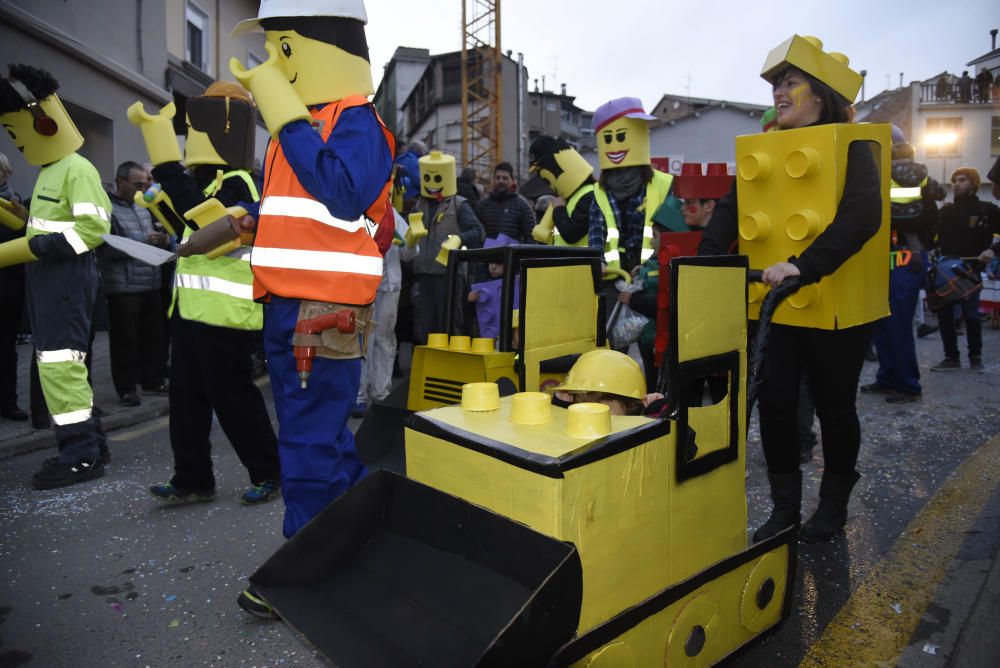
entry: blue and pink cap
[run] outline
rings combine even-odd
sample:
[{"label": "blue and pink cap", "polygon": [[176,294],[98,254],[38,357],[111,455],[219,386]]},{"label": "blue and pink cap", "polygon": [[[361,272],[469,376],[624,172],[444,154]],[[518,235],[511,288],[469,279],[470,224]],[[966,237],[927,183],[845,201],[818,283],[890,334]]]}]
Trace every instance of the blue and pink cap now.
[{"label": "blue and pink cap", "polygon": [[657,120],[657,117],[645,113],[640,99],[632,97],[624,97],[614,99],[602,105],[595,110],[593,120],[595,132],[612,122],[623,117],[641,119],[650,121]]}]

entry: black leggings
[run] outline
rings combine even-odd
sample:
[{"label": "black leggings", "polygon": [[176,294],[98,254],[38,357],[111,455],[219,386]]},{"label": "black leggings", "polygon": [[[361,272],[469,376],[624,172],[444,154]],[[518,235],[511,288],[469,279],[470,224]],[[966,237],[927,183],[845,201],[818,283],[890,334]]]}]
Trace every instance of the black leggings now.
[{"label": "black leggings", "polygon": [[769,471],[778,474],[799,471],[800,442],[797,424],[797,413],[802,373],[806,374],[820,422],[825,469],[835,474],[850,475],[854,473],[860,445],[860,427],[856,407],[856,394],[865,351],[872,332],[872,323],[835,331],[778,325],[772,327],[767,348],[764,376],[759,395],[759,409],[762,443]]}]

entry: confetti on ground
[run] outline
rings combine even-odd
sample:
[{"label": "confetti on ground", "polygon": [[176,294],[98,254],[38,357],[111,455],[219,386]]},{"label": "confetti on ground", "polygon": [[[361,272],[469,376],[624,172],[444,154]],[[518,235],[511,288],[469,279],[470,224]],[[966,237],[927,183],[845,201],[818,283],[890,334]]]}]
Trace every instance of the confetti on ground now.
[{"label": "confetti on ground", "polygon": [[897,603],[891,605],[892,609],[898,614],[902,614],[902,608],[901,604]]},{"label": "confetti on ground", "polygon": [[176,595],[168,595],[170,596],[165,596],[165,601],[170,602],[171,602],[177,599]]},{"label": "confetti on ground", "polygon": [[169,627],[167,628],[177,628],[179,625],[179,620],[175,619],[169,622],[167,626]]},{"label": "confetti on ground", "polygon": [[926,644],[922,647],[924,652],[929,654],[936,655],[938,654],[938,650],[940,646],[928,643],[924,643]]}]

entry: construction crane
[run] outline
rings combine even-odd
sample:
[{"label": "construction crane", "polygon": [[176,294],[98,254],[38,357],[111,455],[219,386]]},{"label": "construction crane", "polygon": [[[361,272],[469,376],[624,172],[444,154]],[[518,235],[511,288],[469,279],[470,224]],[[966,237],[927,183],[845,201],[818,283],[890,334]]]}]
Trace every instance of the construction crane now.
[{"label": "construction crane", "polygon": [[502,110],[502,70],[500,0],[462,0],[463,41],[461,55],[462,101],[462,162],[464,167],[474,167],[479,174],[487,174],[502,158],[503,125]]}]

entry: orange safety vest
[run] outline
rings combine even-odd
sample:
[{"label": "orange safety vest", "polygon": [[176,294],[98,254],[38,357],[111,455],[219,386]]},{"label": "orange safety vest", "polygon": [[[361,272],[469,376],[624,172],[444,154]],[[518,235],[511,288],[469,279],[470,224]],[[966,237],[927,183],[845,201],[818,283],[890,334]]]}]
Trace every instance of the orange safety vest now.
[{"label": "orange safety vest", "polygon": [[[282,297],[344,304],[365,305],[373,302],[382,276],[383,260],[373,236],[388,207],[391,181],[387,181],[375,203],[357,220],[348,221],[335,218],[325,205],[312,197],[301,184],[287,160],[279,141],[271,141],[266,156],[267,165],[255,239],[250,259],[254,277],[254,300],[266,300],[270,293]],[[343,111],[348,108],[370,104],[363,96],[351,96],[310,111],[325,143]],[[390,149],[394,151],[394,137],[376,114]]]}]

